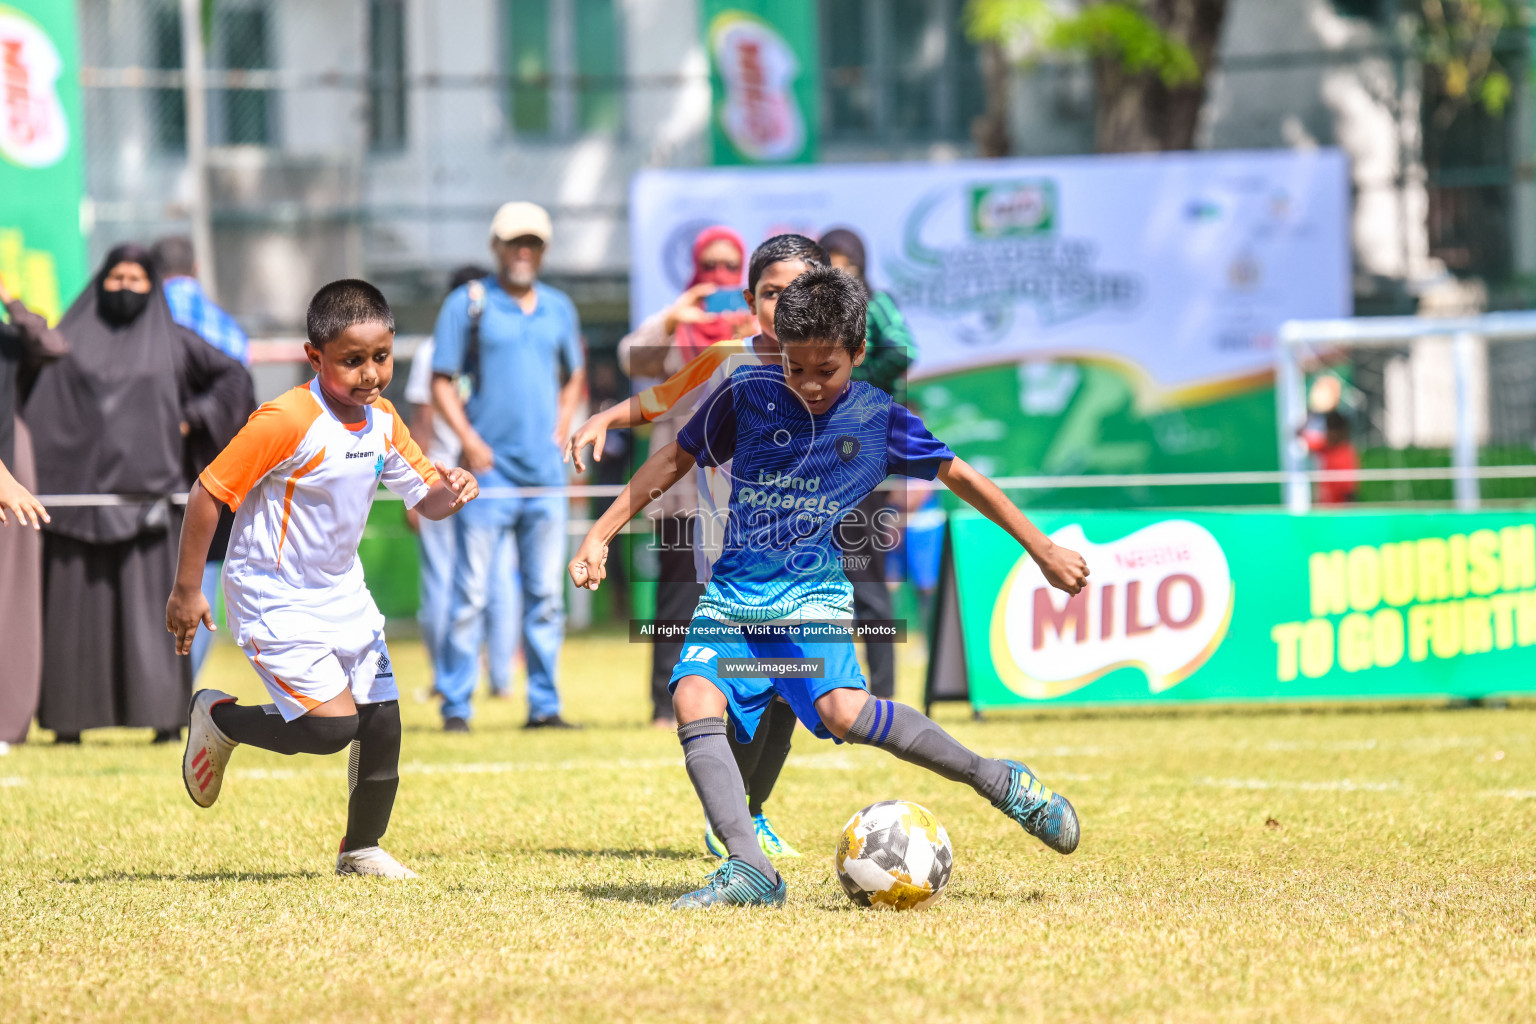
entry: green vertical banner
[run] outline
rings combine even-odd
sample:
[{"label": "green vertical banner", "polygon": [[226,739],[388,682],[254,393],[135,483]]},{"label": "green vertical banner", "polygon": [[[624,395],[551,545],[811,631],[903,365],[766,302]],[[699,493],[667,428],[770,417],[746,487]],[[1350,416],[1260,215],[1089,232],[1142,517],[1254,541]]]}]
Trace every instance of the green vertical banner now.
[{"label": "green vertical banner", "polygon": [[710,58],[712,89],[711,145],[714,165],[812,163],[817,159],[819,111],[819,71],[816,4],[810,0],[703,0],[701,7],[705,44]]},{"label": "green vertical banner", "polygon": [[13,0],[12,4],[0,3],[0,277],[8,291],[54,322],[86,279],[86,253],[81,228],[81,202],[83,182],[82,137],[75,4],[66,0]]}]

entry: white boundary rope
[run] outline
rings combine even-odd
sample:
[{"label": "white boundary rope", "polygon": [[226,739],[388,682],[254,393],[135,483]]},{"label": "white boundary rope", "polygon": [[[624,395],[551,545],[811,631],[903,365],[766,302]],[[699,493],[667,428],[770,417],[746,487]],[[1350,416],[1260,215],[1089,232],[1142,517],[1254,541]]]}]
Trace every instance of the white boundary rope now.
[{"label": "white boundary rope", "polygon": [[[1162,486],[1209,486],[1281,484],[1292,477],[1282,470],[1000,477],[992,481],[1005,490],[1099,489]],[[1397,482],[1450,480],[1469,471],[1454,467],[1401,468],[1309,471],[1304,475],[1312,482]],[[623,485],[566,485],[541,487],[495,487],[481,489],[480,498],[556,497],[585,498],[617,497],[623,490]],[[46,494],[37,496],[44,505],[55,507],[112,507],[144,505],[164,500],[185,505],[186,493],[162,496],[105,494]],[[1479,466],[1469,470],[1479,479],[1536,479],[1536,465]],[[379,493],[379,500],[402,500],[386,490]],[[908,485],[887,482],[878,489],[897,489]]]}]

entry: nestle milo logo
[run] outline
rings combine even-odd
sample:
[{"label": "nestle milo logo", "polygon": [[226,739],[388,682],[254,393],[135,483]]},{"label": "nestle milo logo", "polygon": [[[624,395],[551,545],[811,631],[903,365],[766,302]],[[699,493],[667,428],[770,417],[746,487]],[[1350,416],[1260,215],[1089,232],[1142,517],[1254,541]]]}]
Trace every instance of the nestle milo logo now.
[{"label": "nestle milo logo", "polygon": [[1038,326],[1047,328],[1107,310],[1128,310],[1141,302],[1144,288],[1141,273],[1105,265],[1095,240],[1064,235],[1058,183],[1045,179],[1020,180],[935,187],[915,202],[906,214],[900,249],[882,261],[898,306],[955,321],[957,335],[964,344],[987,346],[1015,329],[1020,308],[1031,308]]},{"label": "nestle milo logo", "polygon": [[972,235],[981,238],[1030,237],[1051,233],[1056,228],[1057,198],[1055,183],[1047,178],[1012,182],[972,185],[969,191],[969,225]]},{"label": "nestle milo logo", "polygon": [[57,48],[41,26],[20,11],[0,5],[0,157],[25,168],[45,168],[58,162],[68,150],[69,127],[57,89],[57,82],[63,69],[62,59]]},{"label": "nestle milo logo", "polygon": [[738,151],[749,160],[765,162],[787,161],[799,155],[806,143],[806,123],[792,89],[800,69],[796,54],[785,38],[768,23],[743,11],[729,9],[716,17],[709,28],[710,51],[725,92],[716,109],[720,129]]},{"label": "nestle milo logo", "polygon": [[1054,532],[1051,539],[1081,552],[1093,568],[1088,587],[1071,597],[1049,587],[1035,562],[1023,555],[1007,578],[994,608],[990,642],[995,667],[1006,686],[1029,699],[1048,699],[1072,692],[1121,667],[1135,667],[1145,675],[1150,693],[1160,693],[1182,682],[1208,660],[1228,634],[1234,600],[1234,589],[1226,556],[1217,539],[1201,525],[1186,520],[1170,519],[1154,523],[1118,539],[1095,544],[1077,523]]}]

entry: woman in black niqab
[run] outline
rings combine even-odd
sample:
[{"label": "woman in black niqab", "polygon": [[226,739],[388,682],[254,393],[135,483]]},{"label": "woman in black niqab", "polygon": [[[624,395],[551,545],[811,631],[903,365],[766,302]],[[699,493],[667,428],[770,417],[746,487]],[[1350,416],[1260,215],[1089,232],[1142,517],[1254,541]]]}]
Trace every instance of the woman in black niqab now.
[{"label": "woman in black niqab", "polygon": [[70,743],[85,729],[110,726],[150,727],[160,741],[177,737],[190,693],[189,664],[165,638],[160,610],[172,585],[180,511],[168,498],[187,488],[189,451],[226,445],[255,406],[250,378],[242,366],[173,321],[147,248],[125,244],[110,251],[101,269],[57,325],[70,347],[70,355],[41,371],[23,413],[33,435],[40,492],[51,494],[112,494],[123,500],[113,506],[55,507],[44,538],[44,648],[39,722]]}]

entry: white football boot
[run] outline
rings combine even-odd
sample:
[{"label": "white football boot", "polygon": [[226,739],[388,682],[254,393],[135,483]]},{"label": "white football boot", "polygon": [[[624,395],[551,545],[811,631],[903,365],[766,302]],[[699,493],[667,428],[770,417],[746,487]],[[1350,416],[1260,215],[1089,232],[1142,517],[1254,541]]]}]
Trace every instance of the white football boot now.
[{"label": "white football boot", "polygon": [[200,807],[208,808],[218,799],[226,766],[231,753],[238,743],[223,733],[212,720],[211,711],[215,705],[236,700],[232,695],[213,689],[203,689],[194,692],[189,708],[187,740],[183,761],[183,777],[188,794]]},{"label": "white football boot", "polygon": [[377,845],[353,850],[340,849],[336,864],[336,874],[341,876],[352,875],[376,877],[398,880],[417,878],[418,874],[406,867],[390,854]]}]

